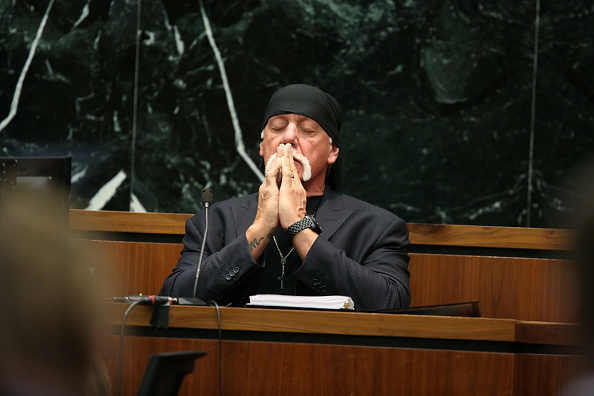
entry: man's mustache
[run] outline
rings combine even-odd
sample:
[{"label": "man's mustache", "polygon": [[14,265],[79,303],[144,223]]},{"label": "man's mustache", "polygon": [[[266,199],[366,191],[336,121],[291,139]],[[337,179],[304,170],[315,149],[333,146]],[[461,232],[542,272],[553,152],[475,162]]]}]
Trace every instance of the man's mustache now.
[{"label": "man's mustache", "polygon": [[[303,155],[297,152],[295,148],[290,149],[294,159],[294,160],[300,162],[303,168],[302,179],[304,181],[310,180],[311,176],[311,167],[307,158]],[[265,169],[266,173],[272,165],[274,161],[277,157],[277,153],[274,153],[269,159],[266,164]]]}]

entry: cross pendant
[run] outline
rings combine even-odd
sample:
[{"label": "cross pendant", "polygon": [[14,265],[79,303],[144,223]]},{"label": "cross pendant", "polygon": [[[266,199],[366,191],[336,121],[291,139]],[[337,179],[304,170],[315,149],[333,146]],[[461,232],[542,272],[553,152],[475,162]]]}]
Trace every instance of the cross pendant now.
[{"label": "cross pendant", "polygon": [[278,279],[280,282],[281,291],[282,290],[286,289],[285,288],[285,281],[286,281],[289,279],[283,276],[279,276]]}]

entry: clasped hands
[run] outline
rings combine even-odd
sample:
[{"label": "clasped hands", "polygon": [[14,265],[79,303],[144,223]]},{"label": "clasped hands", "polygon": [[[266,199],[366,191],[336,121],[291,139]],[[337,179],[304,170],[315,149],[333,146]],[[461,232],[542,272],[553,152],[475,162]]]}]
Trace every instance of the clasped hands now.
[{"label": "clasped hands", "polygon": [[266,172],[265,179],[259,189],[258,206],[258,210],[254,224],[258,223],[272,234],[279,225],[285,229],[297,221],[303,219],[306,214],[306,192],[301,182],[295,163],[292,152],[292,145],[288,144],[280,144],[277,149],[276,157]]}]

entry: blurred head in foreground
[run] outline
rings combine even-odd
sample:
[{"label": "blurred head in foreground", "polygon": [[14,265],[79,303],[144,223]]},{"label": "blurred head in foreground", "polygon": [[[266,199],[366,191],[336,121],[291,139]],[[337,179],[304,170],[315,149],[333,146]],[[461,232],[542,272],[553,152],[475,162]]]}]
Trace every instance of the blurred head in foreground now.
[{"label": "blurred head in foreground", "polygon": [[594,373],[593,369],[594,361],[594,289],[593,285],[594,281],[594,160],[577,168],[568,179],[571,184],[565,187],[565,191],[571,192],[570,205],[575,212],[567,218],[567,228],[575,230],[574,246],[575,260],[574,283],[578,298],[579,318],[581,326],[581,342],[586,349],[585,353],[590,359],[589,364],[584,364],[580,361],[579,370],[574,370],[575,378],[571,378],[561,391],[560,396],[582,396],[594,394]]},{"label": "blurred head in foreground", "polygon": [[69,237],[63,210],[58,210],[51,194],[43,194],[21,191],[3,191],[0,199],[0,395],[85,395],[87,387],[89,372],[93,372],[97,311],[96,300],[91,287],[91,272],[92,264]]},{"label": "blurred head in foreground", "polygon": [[594,160],[577,169],[574,176],[577,183],[575,202],[575,215],[573,221],[576,230],[575,247],[577,267],[576,280],[579,296],[580,317],[585,329],[585,341],[590,355],[594,360],[594,289],[593,285],[594,281]]}]

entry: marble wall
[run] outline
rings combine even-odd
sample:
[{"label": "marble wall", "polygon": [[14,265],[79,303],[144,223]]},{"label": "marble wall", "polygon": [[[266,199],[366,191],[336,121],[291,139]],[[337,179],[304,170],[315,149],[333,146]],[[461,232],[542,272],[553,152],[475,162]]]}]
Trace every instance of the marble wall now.
[{"label": "marble wall", "polygon": [[572,206],[567,197],[575,193],[571,170],[592,154],[594,109],[594,4],[588,0],[421,0],[0,0],[0,156],[72,155],[73,163],[71,207],[79,208],[193,213],[201,208],[200,192],[205,186],[214,189],[215,201],[256,191],[260,183],[258,148],[261,118],[269,96],[282,85],[301,82],[318,86],[337,97],[346,114],[340,145],[346,172],[343,191],[391,210],[410,222],[547,227],[557,227]]}]

